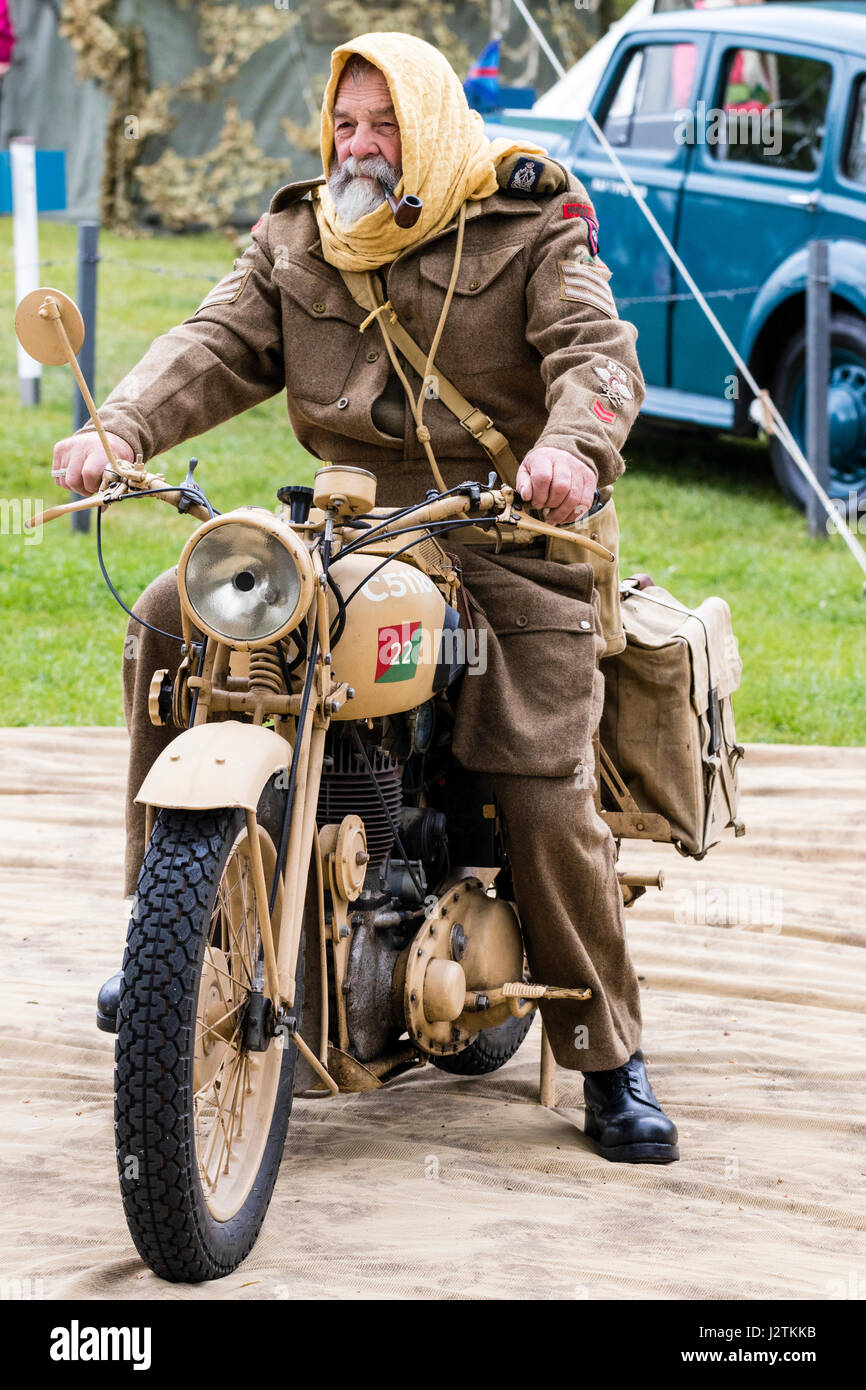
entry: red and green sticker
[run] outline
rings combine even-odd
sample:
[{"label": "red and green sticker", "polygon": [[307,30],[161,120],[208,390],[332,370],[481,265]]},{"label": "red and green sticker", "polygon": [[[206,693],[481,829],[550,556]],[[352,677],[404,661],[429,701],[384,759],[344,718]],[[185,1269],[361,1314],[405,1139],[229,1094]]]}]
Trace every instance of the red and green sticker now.
[{"label": "red and green sticker", "polygon": [[420,621],[408,622],[378,628],[377,659],[375,683],[393,682],[411,680],[417,669],[421,641],[422,627]]}]

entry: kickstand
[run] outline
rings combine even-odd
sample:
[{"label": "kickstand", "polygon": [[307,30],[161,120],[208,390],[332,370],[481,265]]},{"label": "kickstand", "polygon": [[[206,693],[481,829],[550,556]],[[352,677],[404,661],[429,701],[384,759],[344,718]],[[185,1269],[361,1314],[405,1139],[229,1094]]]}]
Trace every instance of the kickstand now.
[{"label": "kickstand", "polygon": [[539,1101],[542,1106],[549,1108],[556,1108],[556,1062],[543,1019],[541,1023],[541,1048],[539,1086]]}]

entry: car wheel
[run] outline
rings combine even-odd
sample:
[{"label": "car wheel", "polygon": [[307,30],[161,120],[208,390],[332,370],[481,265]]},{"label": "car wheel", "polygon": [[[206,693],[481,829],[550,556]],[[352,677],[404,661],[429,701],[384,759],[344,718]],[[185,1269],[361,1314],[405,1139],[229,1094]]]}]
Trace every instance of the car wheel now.
[{"label": "car wheel", "polygon": [[[866,322],[854,314],[834,313],[830,325],[830,372],[828,388],[828,404],[830,457],[828,495],[853,517],[866,508]],[[771,388],[772,396],[801,448],[806,454],[806,331],[804,326],[792,337],[778,362]],[[773,470],[782,492],[789,501],[802,510],[806,507],[811,488],[777,438],[771,436],[770,451]]]}]

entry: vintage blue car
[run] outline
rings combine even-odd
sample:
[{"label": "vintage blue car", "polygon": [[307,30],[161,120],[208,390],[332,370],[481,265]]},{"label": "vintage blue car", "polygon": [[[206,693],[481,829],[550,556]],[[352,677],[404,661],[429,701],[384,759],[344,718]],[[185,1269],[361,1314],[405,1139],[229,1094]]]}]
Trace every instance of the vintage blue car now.
[{"label": "vintage blue car", "polygon": [[[619,40],[589,108],[762,387],[768,387],[802,447],[805,443],[805,328],[808,243],[816,238],[828,241],[832,302],[829,404],[831,495],[853,512],[866,508],[866,3],[737,6],[653,15]],[[487,132],[513,136],[515,126],[575,172],[589,190],[600,225],[600,254],[613,271],[612,284],[621,314],[638,325],[640,358],[648,386],[644,415],[752,434],[751,393],[586,121],[516,111],[499,113]],[[787,498],[804,505],[808,487],[783,448],[771,438],[772,467]]]}]

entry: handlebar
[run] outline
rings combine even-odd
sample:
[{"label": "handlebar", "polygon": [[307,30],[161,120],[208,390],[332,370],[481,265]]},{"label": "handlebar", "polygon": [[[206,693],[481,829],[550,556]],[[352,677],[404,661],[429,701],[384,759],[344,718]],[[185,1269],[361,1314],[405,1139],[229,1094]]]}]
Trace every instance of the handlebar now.
[{"label": "handlebar", "polygon": [[391,525],[400,527],[401,532],[417,529],[422,530],[431,525],[466,516],[468,524],[479,514],[501,511],[501,515],[496,518],[498,524],[530,532],[537,535],[568,540],[613,564],[616,557],[611,551],[590,537],[564,527],[560,527],[525,514],[512,488],[506,485],[500,488],[478,488],[468,485],[465,493],[438,497],[412,510],[408,515],[404,512],[390,524],[385,518],[375,529],[377,539],[386,539],[391,533]]},{"label": "handlebar", "polygon": [[[525,514],[512,488],[506,485],[496,489],[468,483],[464,489],[457,490],[410,509],[408,515],[405,509],[390,522],[385,518],[373,530],[377,538],[386,539],[399,524],[402,534],[409,530],[424,530],[439,523],[463,517],[470,523],[474,517],[497,511],[496,524],[529,532],[536,535],[568,540],[613,564],[616,555],[590,537],[565,527],[559,527]],[[208,521],[213,514],[204,503],[196,500],[193,486],[168,487],[162,474],[148,474],[143,468],[119,462],[113,467],[106,469],[100,489],[91,497],[51,507],[24,523],[27,528],[32,529],[71,512],[106,506],[135,494],[157,497],[201,521]]]},{"label": "handlebar", "polygon": [[[191,494],[183,488],[166,487],[163,475],[150,474],[131,466],[118,464],[117,468],[107,469],[103,477],[99,490],[90,497],[81,498],[69,503],[55,505],[24,522],[26,529],[33,529],[66,514],[109,505],[120,500],[124,497],[136,494],[154,496],[176,507]],[[203,503],[189,501],[182,511],[202,521],[207,521],[212,514]]]}]

